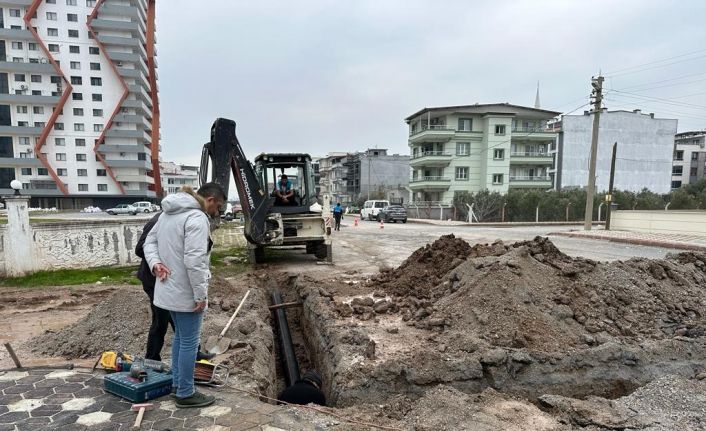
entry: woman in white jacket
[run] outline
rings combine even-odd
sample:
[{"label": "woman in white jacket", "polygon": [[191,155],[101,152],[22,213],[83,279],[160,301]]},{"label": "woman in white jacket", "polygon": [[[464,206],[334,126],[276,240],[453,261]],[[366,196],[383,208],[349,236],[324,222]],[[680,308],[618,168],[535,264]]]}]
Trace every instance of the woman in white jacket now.
[{"label": "woman in white jacket", "polygon": [[218,217],[219,209],[226,200],[223,188],[215,183],[208,183],[201,186],[196,194],[190,187],[184,187],[181,192],[167,196],[162,202],[163,213],[147,237],[143,249],[148,265],[157,278],[154,295],[154,306],[170,311],[175,327],[171,361],[174,387],[176,391],[176,406],[184,408],[191,407],[203,407],[213,403],[216,398],[195,391],[193,382],[195,363],[203,314],[207,307],[208,283],[210,278],[209,261],[211,245],[209,216]]}]

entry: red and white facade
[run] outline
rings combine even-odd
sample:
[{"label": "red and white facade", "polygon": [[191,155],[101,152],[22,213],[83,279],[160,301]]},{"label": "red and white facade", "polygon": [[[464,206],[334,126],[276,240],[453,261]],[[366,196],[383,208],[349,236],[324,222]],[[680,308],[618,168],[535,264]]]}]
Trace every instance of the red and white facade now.
[{"label": "red and white facade", "polygon": [[79,208],[90,205],[104,206],[158,198],[162,189],[159,168],[159,116],[155,40],[155,0],[0,0],[2,19],[0,50],[0,194],[7,188],[5,181],[13,177],[23,182],[23,193],[32,196],[34,205],[46,207]]}]

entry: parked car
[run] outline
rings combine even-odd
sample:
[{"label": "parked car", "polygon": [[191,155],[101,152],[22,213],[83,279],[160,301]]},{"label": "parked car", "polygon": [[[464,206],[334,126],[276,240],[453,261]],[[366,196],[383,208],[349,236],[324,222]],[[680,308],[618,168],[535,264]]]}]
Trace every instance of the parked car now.
[{"label": "parked car", "polygon": [[138,209],[132,205],[128,204],[121,204],[107,210],[106,211],[108,214],[113,215],[125,214],[136,215],[138,211]]},{"label": "parked car", "polygon": [[361,211],[361,220],[367,219],[372,221],[376,219],[379,212],[384,208],[390,205],[389,201],[385,200],[369,200],[364,203],[363,209]]},{"label": "parked car", "polygon": [[388,206],[379,211],[377,217],[377,221],[391,222],[395,222],[400,221],[403,223],[407,223],[407,214],[406,210],[403,206],[399,205],[388,205]]},{"label": "parked car", "polygon": [[152,205],[152,210],[153,212],[157,212],[161,211],[161,207],[159,205],[153,204]]},{"label": "parked car", "polygon": [[136,202],[131,205],[136,208],[138,212],[148,213],[153,211],[153,204],[147,201],[139,201],[141,202]]}]

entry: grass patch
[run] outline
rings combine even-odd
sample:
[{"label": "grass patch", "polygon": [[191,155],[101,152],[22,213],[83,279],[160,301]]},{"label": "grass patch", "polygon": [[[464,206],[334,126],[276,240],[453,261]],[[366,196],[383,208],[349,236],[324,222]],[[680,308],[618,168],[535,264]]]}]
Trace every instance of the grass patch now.
[{"label": "grass patch", "polygon": [[247,250],[245,247],[237,247],[224,250],[214,250],[211,254],[211,268],[213,273],[223,277],[234,276],[246,272],[250,269],[250,265],[248,261]]},{"label": "grass patch", "polygon": [[138,285],[142,283],[134,276],[137,267],[122,267],[118,268],[108,267],[100,267],[102,268],[80,269],[67,269],[52,271],[40,271],[26,276],[1,279],[0,286],[12,287],[35,288],[87,284],[92,284],[99,281],[104,284],[125,284]]}]

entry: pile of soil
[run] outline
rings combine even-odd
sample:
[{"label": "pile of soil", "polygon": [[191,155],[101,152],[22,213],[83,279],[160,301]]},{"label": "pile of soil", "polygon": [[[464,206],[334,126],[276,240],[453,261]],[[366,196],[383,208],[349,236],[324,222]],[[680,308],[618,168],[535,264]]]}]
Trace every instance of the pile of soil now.
[{"label": "pile of soil", "polygon": [[[700,337],[706,334],[706,254],[690,252],[669,255],[664,259],[653,260],[636,258],[621,262],[600,263],[587,259],[570,257],[562,253],[546,238],[538,237],[533,240],[507,245],[501,242],[471,246],[450,234],[416,251],[399,267],[372,279],[370,287],[377,291],[373,298],[358,299],[351,303],[352,313],[362,320],[369,320],[374,314],[401,313],[404,321],[411,325],[445,334],[452,345],[465,343],[469,334],[496,346],[560,352],[568,347],[592,346],[618,339],[630,344],[645,340],[678,337]],[[338,305],[339,314],[349,314],[349,310]]]}]

